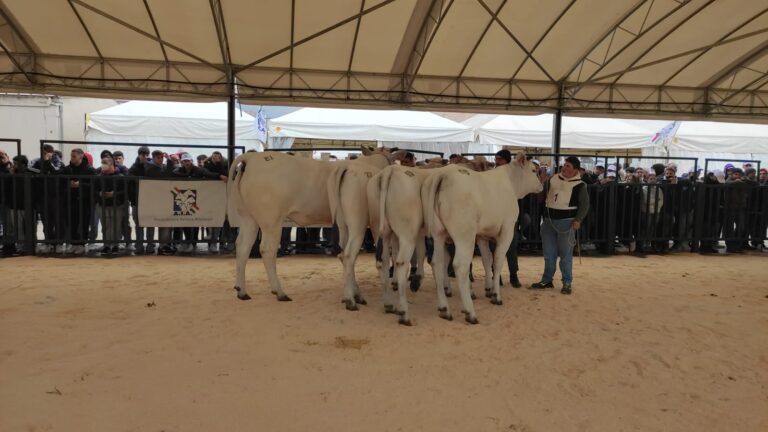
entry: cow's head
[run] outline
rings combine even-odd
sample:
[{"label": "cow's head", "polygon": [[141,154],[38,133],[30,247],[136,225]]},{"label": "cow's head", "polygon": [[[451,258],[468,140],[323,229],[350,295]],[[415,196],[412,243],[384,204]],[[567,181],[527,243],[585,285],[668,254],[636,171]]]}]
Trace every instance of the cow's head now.
[{"label": "cow's head", "polygon": [[521,199],[530,193],[538,193],[542,191],[543,187],[539,178],[536,165],[529,160],[524,153],[519,153],[513,162],[509,164],[510,173],[512,180],[518,199]]}]

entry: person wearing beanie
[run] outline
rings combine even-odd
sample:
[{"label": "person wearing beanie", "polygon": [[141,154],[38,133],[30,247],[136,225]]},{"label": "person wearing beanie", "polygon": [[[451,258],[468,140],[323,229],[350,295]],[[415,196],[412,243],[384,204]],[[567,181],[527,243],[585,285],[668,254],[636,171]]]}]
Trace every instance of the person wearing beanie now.
[{"label": "person wearing beanie", "polygon": [[580,229],[581,225],[589,210],[589,199],[586,185],[581,179],[579,171],[581,164],[578,158],[570,155],[565,161],[560,171],[547,181],[544,189],[546,198],[541,229],[541,234],[545,266],[541,281],[531,285],[531,289],[539,289],[554,288],[553,282],[558,256],[560,260],[560,266],[563,285],[560,293],[568,295],[572,293],[572,264],[573,250],[575,243],[575,233]]}]

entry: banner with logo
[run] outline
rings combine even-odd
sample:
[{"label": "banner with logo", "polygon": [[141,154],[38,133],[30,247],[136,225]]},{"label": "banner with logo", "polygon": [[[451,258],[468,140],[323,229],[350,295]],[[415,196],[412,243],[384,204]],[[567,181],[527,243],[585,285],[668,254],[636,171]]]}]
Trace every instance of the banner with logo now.
[{"label": "banner with logo", "polygon": [[149,227],[221,227],[224,223],[227,206],[226,182],[209,180],[205,181],[147,180],[141,179],[139,183],[138,207],[139,215],[139,225]]}]

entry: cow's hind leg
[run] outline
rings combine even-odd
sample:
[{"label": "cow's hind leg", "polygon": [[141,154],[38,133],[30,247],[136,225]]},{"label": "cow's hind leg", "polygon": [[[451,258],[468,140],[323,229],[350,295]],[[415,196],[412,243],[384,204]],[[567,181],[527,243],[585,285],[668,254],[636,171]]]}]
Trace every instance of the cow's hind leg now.
[{"label": "cow's hind leg", "polygon": [[355,264],[363,242],[365,233],[365,225],[360,230],[359,227],[349,227],[349,233],[347,242],[342,253],[343,258],[342,260],[344,268],[344,292],[343,301],[348,310],[357,310],[357,304],[367,304],[359,290],[354,274]]},{"label": "cow's hind leg", "polygon": [[506,229],[503,227],[496,241],[496,246],[493,257],[493,261],[494,269],[499,269],[493,276],[493,294],[491,297],[491,303],[498,305],[502,305],[501,291],[500,293],[501,279],[501,270],[503,267],[504,262],[506,259],[506,254],[511,244],[514,233],[514,224],[512,224],[512,229]]},{"label": "cow's hind leg", "polygon": [[276,269],[276,261],[277,253],[280,243],[282,228],[279,219],[266,226],[262,226],[262,239],[260,247],[260,251],[262,256],[262,260],[270,283],[271,292],[276,295],[279,301],[291,301],[291,298],[286,295],[281,288]]},{"label": "cow's hind leg", "polygon": [[488,240],[478,239],[477,242],[481,255],[483,265],[485,272],[485,296],[490,298],[493,290],[493,277],[495,273],[495,267],[493,267],[493,254],[491,253]]},{"label": "cow's hind leg", "polygon": [[432,263],[433,274],[436,286],[438,301],[438,311],[441,318],[448,320],[452,320],[450,309],[446,296],[446,289],[448,277],[447,274],[447,253],[445,245],[445,238],[439,235],[433,236],[433,246],[434,244]]},{"label": "cow's hind leg", "polygon": [[416,267],[415,271],[410,276],[410,287],[411,291],[416,292],[419,290],[424,274],[424,263],[426,256],[426,249],[425,238],[423,234],[419,233],[416,238],[416,246],[415,253]]},{"label": "cow's hind leg", "polygon": [[242,220],[239,234],[236,240],[236,282],[234,288],[237,292],[237,297],[241,300],[247,300],[251,299],[246,290],[245,275],[245,270],[248,259],[250,255],[251,249],[258,235],[259,228],[255,221],[249,217],[241,217]]},{"label": "cow's hind leg", "polygon": [[389,266],[391,250],[390,247],[390,242],[391,233],[389,233],[380,235],[377,247],[377,264],[383,289],[383,301],[385,313],[395,313],[396,309],[394,305],[395,300],[389,275]]},{"label": "cow's hind leg", "polygon": [[471,262],[474,250],[474,244],[475,236],[473,235],[463,239],[454,238],[454,243],[456,246],[456,250],[454,258],[454,265],[456,277],[459,287],[465,320],[471,324],[477,324],[478,322],[474,308],[471,293],[469,275]]},{"label": "cow's hind leg", "polygon": [[399,323],[405,325],[411,326],[409,310],[408,306],[406,286],[409,267],[414,251],[415,246],[412,238],[404,238],[400,240],[398,252],[395,261],[395,276],[397,281],[399,294],[399,302],[398,313],[400,316]]}]

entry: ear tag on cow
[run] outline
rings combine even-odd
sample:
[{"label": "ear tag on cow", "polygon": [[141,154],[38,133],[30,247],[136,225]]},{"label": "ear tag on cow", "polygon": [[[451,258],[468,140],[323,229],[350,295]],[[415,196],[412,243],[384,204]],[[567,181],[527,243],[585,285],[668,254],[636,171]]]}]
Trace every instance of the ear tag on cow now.
[{"label": "ear tag on cow", "polygon": [[404,172],[406,173],[405,174],[410,177],[414,177],[415,175],[412,171],[408,170]]},{"label": "ear tag on cow", "polygon": [[269,161],[273,160],[273,156],[269,155],[267,156],[265,156],[264,159],[265,161]]},{"label": "ear tag on cow", "polygon": [[367,178],[372,178],[373,174],[372,172],[368,171],[366,171],[365,174]]},{"label": "ear tag on cow", "polygon": [[468,170],[464,169],[459,169],[458,172],[465,175],[470,175],[470,172]]}]

